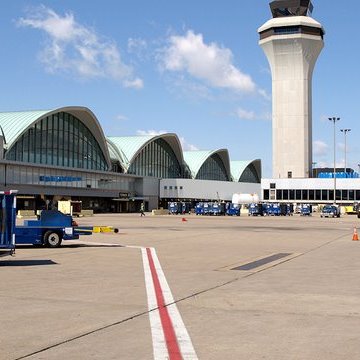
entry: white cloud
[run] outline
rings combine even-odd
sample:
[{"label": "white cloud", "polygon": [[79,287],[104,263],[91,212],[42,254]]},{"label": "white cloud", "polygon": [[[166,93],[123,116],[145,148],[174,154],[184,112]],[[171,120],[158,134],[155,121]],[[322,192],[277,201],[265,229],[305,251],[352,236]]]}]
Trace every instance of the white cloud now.
[{"label": "white cloud", "polygon": [[[337,146],[338,149],[343,152],[345,151],[345,143],[338,143]],[[349,148],[347,145],[347,152],[349,152]]]},{"label": "white cloud", "polygon": [[127,50],[128,52],[137,56],[140,60],[144,60],[146,58],[147,54],[148,45],[146,41],[146,40],[139,38],[130,38],[128,39]]},{"label": "white cloud", "polygon": [[113,79],[122,83],[125,87],[142,88],[143,84],[141,79],[134,77],[133,72],[133,68],[122,61],[119,49],[115,43],[111,40],[106,39],[97,35],[95,31],[80,24],[76,21],[72,13],[66,13],[63,17],[51,9],[44,6],[40,6],[29,13],[24,17],[19,19],[18,25],[32,28],[44,31],[48,37],[47,41],[43,49],[39,55],[40,60],[45,66],[47,71],[54,73],[63,71],[82,78],[106,78]]},{"label": "white cloud", "polygon": [[259,114],[254,111],[250,111],[239,107],[236,111],[236,116],[241,120],[251,121],[260,120],[267,121],[271,121],[272,118],[271,113],[266,112]]},{"label": "white cloud", "polygon": [[139,78],[135,78],[137,79],[129,80],[124,80],[124,86],[128,88],[142,89],[144,87],[143,80]]},{"label": "white cloud", "polygon": [[269,95],[265,89],[258,89],[258,93],[265,99],[267,100],[271,100],[272,98],[270,94]]},{"label": "white cloud", "polygon": [[317,140],[313,142],[313,151],[314,155],[318,157],[322,157],[328,155],[329,153],[329,146],[324,142],[320,140]]},{"label": "white cloud", "polygon": [[237,111],[237,115],[240,119],[245,120],[255,120],[256,116],[254,111],[248,111],[244,109],[240,108],[238,108]]},{"label": "white cloud", "polygon": [[181,137],[179,138],[183,151],[195,151],[200,149],[196,146],[187,142],[184,137]]},{"label": "white cloud", "polygon": [[138,130],[136,131],[137,135],[145,136],[148,135],[154,136],[161,135],[169,132],[165,130],[156,131],[158,130]]},{"label": "white cloud", "polygon": [[250,76],[244,73],[234,66],[233,61],[233,55],[230,49],[222,47],[215,43],[205,44],[202,34],[195,34],[192,30],[188,30],[185,36],[172,36],[168,39],[169,45],[162,52],[162,65],[165,70],[176,72],[186,72],[194,78],[204,81],[206,84],[216,88],[224,88],[247,93],[255,91],[256,86]]},{"label": "white cloud", "polygon": [[123,121],[127,121],[128,119],[129,118],[124,115],[120,114],[119,113],[116,117],[116,120]]}]

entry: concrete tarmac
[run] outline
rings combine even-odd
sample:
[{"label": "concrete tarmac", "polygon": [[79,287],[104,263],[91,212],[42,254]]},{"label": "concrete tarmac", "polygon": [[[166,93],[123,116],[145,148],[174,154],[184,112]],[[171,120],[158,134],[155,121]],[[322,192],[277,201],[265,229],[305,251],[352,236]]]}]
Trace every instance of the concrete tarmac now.
[{"label": "concrete tarmac", "polygon": [[[353,228],[360,223],[358,218],[350,215],[337,219],[322,219],[317,215],[306,217],[205,217],[192,215],[180,216],[147,216],[141,218],[139,214],[106,214],[77,220],[82,225],[111,225],[120,228],[119,234],[96,234],[82,237],[83,243],[76,241],[64,241],[61,248],[54,249],[26,246],[17,248],[15,257],[0,259],[0,301],[1,315],[0,338],[0,359],[44,359],[48,360],[77,359],[122,359],[147,360],[153,358],[153,351],[142,260],[140,250],[131,246],[154,247],[196,352],[199,359],[327,359],[359,359],[360,345],[357,334],[360,324],[360,241],[352,241]],[[117,245],[111,247],[99,243]]]}]

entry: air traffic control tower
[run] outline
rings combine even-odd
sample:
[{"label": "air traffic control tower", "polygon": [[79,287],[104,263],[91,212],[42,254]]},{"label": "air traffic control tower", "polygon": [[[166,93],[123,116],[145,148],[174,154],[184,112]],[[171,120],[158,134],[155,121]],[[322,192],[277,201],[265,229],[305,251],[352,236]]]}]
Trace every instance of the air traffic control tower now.
[{"label": "air traffic control tower", "polygon": [[323,39],[324,31],[321,24],[310,17],[313,9],[312,0],[280,0],[269,3],[273,17],[258,29],[260,36],[259,44],[263,48],[271,68],[272,80],[273,114],[272,118],[273,140],[273,178],[305,178],[310,177],[312,164],[312,76],[315,63],[324,45]]}]

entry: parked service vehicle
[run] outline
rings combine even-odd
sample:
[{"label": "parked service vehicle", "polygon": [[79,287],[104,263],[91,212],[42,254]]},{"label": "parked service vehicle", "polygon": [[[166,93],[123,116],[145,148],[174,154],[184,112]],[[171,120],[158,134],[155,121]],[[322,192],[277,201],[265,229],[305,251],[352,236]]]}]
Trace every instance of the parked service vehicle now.
[{"label": "parked service vehicle", "polygon": [[226,215],[231,216],[240,216],[240,213],[241,205],[232,203],[230,203],[227,208],[226,211]]},{"label": "parked service vehicle", "polygon": [[178,203],[176,202],[171,202],[168,204],[168,208],[169,214],[178,214]]},{"label": "parked service vehicle", "polygon": [[180,203],[181,205],[181,213],[184,214],[188,213],[189,215],[191,212],[191,203],[187,202],[182,202]]},{"label": "parked service vehicle", "polygon": [[280,216],[281,214],[281,209],[279,204],[273,203],[272,204],[268,204],[267,209],[267,215],[272,216]]},{"label": "parked service vehicle", "polygon": [[264,216],[264,212],[263,210],[264,208],[263,204],[257,203],[251,203],[249,206],[248,212],[248,216]]},{"label": "parked service vehicle", "polygon": [[197,203],[195,207],[195,214],[198,215],[203,215],[204,213],[204,205],[201,201],[200,203]]},{"label": "parked service vehicle", "polygon": [[353,213],[357,214],[357,217],[360,218],[360,204],[357,202],[355,202],[353,206]]},{"label": "parked service vehicle", "polygon": [[294,209],[293,204],[287,204],[283,203],[281,204],[280,205],[280,210],[281,216],[292,216],[294,211]]},{"label": "parked service vehicle", "polygon": [[108,226],[79,226],[73,219],[71,215],[64,214],[57,210],[42,210],[38,220],[25,220],[24,225],[16,226],[16,190],[12,190],[8,192],[0,192],[0,255],[5,255],[12,254],[15,250],[15,246],[20,244],[43,245],[50,247],[60,247],[62,240],[74,240],[79,239],[80,235],[90,235],[95,232],[113,232],[117,234],[118,230]]},{"label": "parked service vehicle", "polygon": [[203,215],[210,215],[212,212],[212,207],[209,203],[205,202],[203,205]]},{"label": "parked service vehicle", "polygon": [[77,223],[73,220],[72,216],[64,214],[57,210],[43,210],[38,220],[25,220],[24,225],[15,227],[15,233],[16,245],[21,244],[44,245],[51,247],[60,247],[62,240],[78,240],[80,235],[91,235],[93,231],[93,226],[79,227]]},{"label": "parked service vehicle", "polygon": [[15,239],[14,232],[16,221],[16,191],[12,190],[7,192],[0,192],[0,257],[14,254],[15,248]]},{"label": "parked service vehicle", "polygon": [[212,205],[212,215],[218,216],[219,215],[225,215],[225,204],[223,203],[214,202]]},{"label": "parked service vehicle", "polygon": [[301,207],[301,216],[310,216],[312,213],[312,206],[308,204],[303,204]]},{"label": "parked service vehicle", "polygon": [[320,214],[320,217],[333,217],[331,218],[338,217],[339,219],[340,215],[340,209],[338,206],[334,205],[325,205],[322,210]]}]

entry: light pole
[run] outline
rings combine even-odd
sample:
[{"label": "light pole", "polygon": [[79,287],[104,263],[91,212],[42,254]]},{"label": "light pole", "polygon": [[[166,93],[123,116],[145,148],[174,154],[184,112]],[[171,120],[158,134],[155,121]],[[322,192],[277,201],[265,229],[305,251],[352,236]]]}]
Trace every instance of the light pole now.
[{"label": "light pole", "polygon": [[347,173],[347,169],[346,165],[347,165],[346,161],[347,153],[347,136],[346,138],[347,133],[351,131],[351,129],[340,129],[340,131],[344,133],[345,141],[345,149],[344,166],[345,176]]},{"label": "light pole", "polygon": [[312,162],[312,177],[316,178],[316,167],[315,169],[317,162]]},{"label": "light pole", "polygon": [[340,118],[338,117],[329,117],[329,121],[332,121],[334,125],[333,136],[334,155],[334,193],[334,204],[336,204],[336,122],[340,120]]}]

